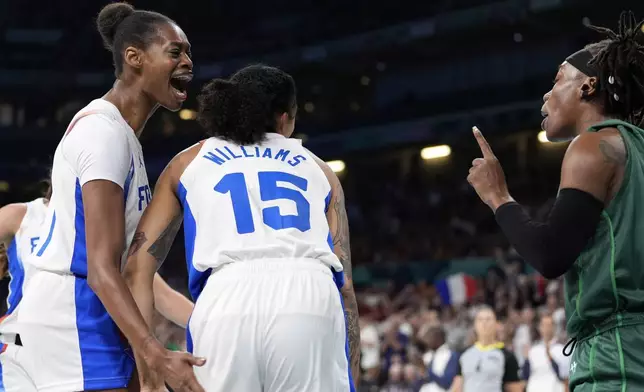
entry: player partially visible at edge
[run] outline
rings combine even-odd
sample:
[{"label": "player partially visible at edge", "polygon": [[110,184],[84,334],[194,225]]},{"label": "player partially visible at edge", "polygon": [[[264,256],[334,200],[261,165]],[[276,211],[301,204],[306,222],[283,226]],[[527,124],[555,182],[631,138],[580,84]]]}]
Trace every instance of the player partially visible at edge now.
[{"label": "player partially visible at edge", "polygon": [[567,331],[571,339],[564,351],[566,355],[572,354],[569,383],[571,390],[577,392],[637,391],[644,390],[644,295],[644,240],[644,132],[641,128],[644,117],[644,36],[641,29],[644,21],[638,23],[632,13],[622,13],[617,33],[605,28],[593,28],[609,38],[589,45],[568,57],[559,67],[552,89],[544,97],[543,113],[545,117],[542,126],[550,140],[572,140],[563,160],[559,190],[555,203],[545,222],[534,221],[525,209],[510,197],[502,169],[489,146],[479,131],[474,131],[484,156],[474,161],[468,178],[482,200],[495,211],[496,219],[509,241],[526,260],[547,278],[555,278],[565,273]]},{"label": "player partially visible at edge", "polygon": [[[23,259],[34,252],[40,241],[40,227],[45,221],[47,208],[52,191],[50,183],[42,197],[23,203],[14,203],[6,205],[0,208],[0,245],[4,247],[0,254],[0,276],[9,275],[9,294],[7,298],[7,314],[11,314],[22,298],[22,287],[25,275]],[[154,291],[156,309],[161,315],[179,326],[185,328],[193,308],[193,303],[168,285],[159,274],[155,274]]]},{"label": "player partially visible at edge", "polygon": [[26,275],[25,266],[22,260],[33,252],[39,244],[40,239],[39,235],[40,227],[45,221],[47,209],[51,195],[51,187],[49,184],[44,196],[25,203],[14,203],[3,206],[0,210],[0,243],[4,248],[0,256],[0,276],[8,275],[10,279],[9,284],[9,294],[7,298],[7,310],[6,315],[11,314],[21,300],[24,280]]},{"label": "player partially visible at edge", "polygon": [[330,168],[301,145],[301,141],[289,138],[293,132],[297,107],[294,81],[289,75],[273,67],[257,65],[241,69],[228,80],[214,80],[204,87],[200,100],[199,120],[212,137],[178,154],[165,169],[156,185],[155,196],[137,228],[135,251],[128,260],[125,271],[128,284],[144,315],[151,317],[152,301],[149,285],[155,270],[164,259],[183,218],[190,290],[196,305],[188,327],[188,342],[196,355],[208,357],[208,364],[195,370],[198,379],[208,392],[249,391],[355,391],[351,373],[357,376],[359,371],[359,334],[357,306],[352,281],[348,223],[341,184]]},{"label": "player partially visible at edge", "polygon": [[116,81],[106,95],[93,101],[75,115],[54,152],[51,180],[53,191],[45,223],[40,232],[41,242],[26,261],[31,271],[21,302],[0,326],[3,338],[13,335],[15,339],[0,358],[4,370],[11,369],[11,378],[5,373],[4,385],[7,392],[46,390],[53,392],[84,391],[125,391],[132,378],[134,364],[121,331],[146,365],[160,373],[175,391],[202,391],[195,378],[192,367],[204,363],[187,353],[176,353],[165,349],[152,335],[121,275],[121,269],[137,224],[150,198],[150,193],[141,145],[138,139],[148,119],[160,105],[176,112],[187,97],[186,86],[192,77],[190,46],[185,33],[169,17],[150,11],[136,10],[126,3],[112,3],[103,8],[97,18],[97,26],[106,47],[113,53]]}]

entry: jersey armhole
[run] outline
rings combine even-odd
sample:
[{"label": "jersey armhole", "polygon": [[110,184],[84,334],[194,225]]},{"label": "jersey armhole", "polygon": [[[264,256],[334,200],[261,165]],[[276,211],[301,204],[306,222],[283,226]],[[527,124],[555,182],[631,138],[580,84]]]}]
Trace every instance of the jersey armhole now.
[{"label": "jersey armhole", "polygon": [[[183,150],[173,158],[174,163],[178,165],[178,168],[173,170],[181,169],[181,172],[175,174],[176,184],[172,184],[177,195],[178,195],[181,184],[185,185],[186,182],[190,182],[191,168],[196,158],[201,154],[201,150],[206,146],[206,142],[210,139],[204,139]],[[173,164],[172,160],[169,165]]]}]

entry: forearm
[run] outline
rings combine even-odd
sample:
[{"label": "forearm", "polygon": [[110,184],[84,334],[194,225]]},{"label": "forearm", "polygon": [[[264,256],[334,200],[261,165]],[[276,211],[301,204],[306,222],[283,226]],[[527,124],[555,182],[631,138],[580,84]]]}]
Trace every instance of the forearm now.
[{"label": "forearm", "polygon": [[89,268],[87,282],[99,298],[112,318],[128,340],[132,346],[134,350],[141,350],[150,345],[158,346],[160,349],[160,345],[153,336],[132,295],[120,273],[114,263],[103,263],[111,266],[107,267],[96,266]]},{"label": "forearm", "polygon": [[360,357],[361,353],[360,346],[360,338],[359,317],[357,301],[352,284],[345,282],[345,287],[341,290],[343,298],[347,327],[347,333],[349,349],[349,357],[350,365],[355,384],[358,385],[360,373]]},{"label": "forearm", "polygon": [[127,272],[124,276],[126,283],[137,306],[146,324],[151,331],[153,326],[152,324],[154,312],[156,304],[155,296],[153,293],[153,284],[152,279],[150,279],[142,273],[137,272],[133,273]]},{"label": "forearm", "polygon": [[192,302],[183,295],[170,287],[157,273],[154,278],[154,303],[158,311],[166,318],[176,324],[184,328],[186,328],[194,306]]},{"label": "forearm", "polygon": [[599,222],[603,206],[601,202],[584,192],[573,189],[563,189],[560,193],[550,214],[545,222],[538,222],[531,218],[526,209],[517,203],[507,203],[499,207],[495,213],[497,222],[511,244],[523,258],[546,278],[554,278],[560,276],[570,268],[594,233]]}]

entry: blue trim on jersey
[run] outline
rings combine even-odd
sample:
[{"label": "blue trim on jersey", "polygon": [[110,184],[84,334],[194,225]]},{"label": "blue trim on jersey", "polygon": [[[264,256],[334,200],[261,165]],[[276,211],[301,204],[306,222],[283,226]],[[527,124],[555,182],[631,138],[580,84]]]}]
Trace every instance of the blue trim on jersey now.
[{"label": "blue trim on jersey", "polygon": [[130,187],[135,173],[134,159],[134,156],[132,156],[130,167],[129,171],[124,184],[124,198],[127,203]]},{"label": "blue trim on jersey", "polygon": [[87,277],[87,255],[85,229],[84,210],[82,195],[82,191],[78,177],[76,180],[75,193],[75,215],[74,219],[75,235],[74,245],[71,263],[70,267],[70,271],[75,274],[83,277]]},{"label": "blue trim on jersey", "polygon": [[48,246],[52,238],[53,233],[56,221],[56,214],[54,210],[51,223],[49,231],[46,239],[37,254],[38,257],[42,256],[44,252]]},{"label": "blue trim on jersey", "polygon": [[10,277],[9,288],[9,295],[7,299],[7,314],[9,314],[13,311],[20,301],[22,297],[22,289],[24,278],[24,268],[22,262],[18,256],[16,239],[14,237],[7,249],[8,263],[8,269]]},{"label": "blue trim on jersey", "polygon": [[3,371],[1,363],[0,364],[0,392],[4,392],[6,391],[4,387],[3,378]]},{"label": "blue trim on jersey", "polygon": [[126,353],[127,346],[117,326],[111,318],[100,300],[90,287],[85,278],[75,277],[75,296],[76,324],[78,335],[84,385],[83,390],[96,390],[126,388],[130,380],[134,367],[134,362]]},{"label": "blue trim on jersey", "polygon": [[325,199],[325,213],[328,212],[328,211],[330,204],[332,192],[330,190],[329,192]]},{"label": "blue trim on jersey", "polygon": [[207,280],[211,273],[212,269],[210,268],[202,272],[195,269],[193,265],[194,248],[196,236],[196,222],[189,205],[187,201],[187,190],[183,184],[180,181],[178,188],[179,198],[183,208],[184,216],[184,223],[183,221],[184,230],[186,258],[188,273],[188,277],[189,291],[193,300],[195,302],[205,286]]},{"label": "blue trim on jersey", "polygon": [[193,341],[190,330],[190,320],[189,318],[188,323],[186,329],[186,351],[189,353],[193,354],[194,347],[193,342]]}]

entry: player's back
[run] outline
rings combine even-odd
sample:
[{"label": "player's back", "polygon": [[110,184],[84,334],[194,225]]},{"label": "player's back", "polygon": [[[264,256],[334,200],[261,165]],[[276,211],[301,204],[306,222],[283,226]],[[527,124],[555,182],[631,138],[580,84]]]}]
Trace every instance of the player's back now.
[{"label": "player's back", "polygon": [[565,276],[566,290],[566,312],[568,316],[567,330],[570,336],[584,337],[589,334],[642,320],[644,311],[644,298],[641,294],[644,289],[644,242],[641,238],[644,234],[644,131],[633,125],[619,120],[611,120],[594,126],[591,130],[596,131],[608,127],[617,128],[622,136],[627,154],[627,158],[621,187],[603,212],[595,234],[570,270]]},{"label": "player's back", "polygon": [[258,259],[271,260],[314,259],[336,271],[341,271],[342,267],[338,259],[333,253],[326,213],[330,199],[330,184],[315,158],[297,139],[289,139],[274,133],[268,133],[265,142],[256,145],[242,146],[214,137],[205,140],[198,154],[185,170],[180,179],[179,192],[184,211],[184,225],[191,294],[196,298],[211,270],[230,263],[239,263]]},{"label": "player's back", "polygon": [[[117,108],[106,100],[96,99],[79,111],[71,122],[57,147],[54,156],[51,181],[53,191],[46,223],[41,230],[41,242],[28,262],[40,269],[54,272],[69,273],[82,277],[87,276],[87,265],[85,241],[85,226],[82,187],[86,182],[98,179],[113,181],[123,187],[125,202],[125,224],[126,234],[125,243],[129,244],[145,207],[149,203],[151,196],[140,143],[133,131],[125,121]],[[99,155],[111,157],[111,162],[106,165]],[[123,253],[124,261],[127,249]]]},{"label": "player's back", "polygon": [[9,287],[9,294],[7,298],[7,313],[11,313],[20,301],[22,297],[22,288],[26,275],[23,260],[32,253],[37,246],[40,239],[39,235],[40,229],[46,219],[47,207],[43,198],[39,198],[25,204],[27,208],[24,216],[17,231],[7,249],[8,261],[8,269],[10,278]]}]

